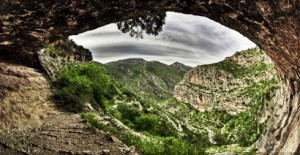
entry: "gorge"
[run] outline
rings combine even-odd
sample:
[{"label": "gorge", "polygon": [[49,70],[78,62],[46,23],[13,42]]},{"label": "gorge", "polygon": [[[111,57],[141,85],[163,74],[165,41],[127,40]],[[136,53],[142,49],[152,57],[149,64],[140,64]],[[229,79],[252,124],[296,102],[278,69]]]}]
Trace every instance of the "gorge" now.
[{"label": "gorge", "polygon": [[[121,0],[109,1],[85,0],[75,1],[47,1],[39,0],[27,1],[13,0],[9,1],[5,0],[0,4],[0,57],[4,65],[11,64],[24,65],[41,70],[37,53],[35,53],[50,43],[61,39],[65,39],[69,36],[102,26],[112,22],[116,22],[130,18],[162,11],[173,11],[205,16],[224,25],[236,30],[246,36],[260,47],[274,62],[281,83],[280,94],[269,119],[267,130],[263,137],[259,142],[259,148],[258,153],[264,154],[292,153],[296,154],[300,152],[299,129],[299,119],[300,115],[299,106],[299,82],[300,19],[300,0],[277,0],[271,1],[263,0],[253,1],[249,0],[233,1],[225,0],[221,1],[209,0],[172,0],[150,1],[135,0],[125,1]],[[0,92],[2,101],[14,91],[18,91],[22,85],[17,82],[15,87],[9,87],[10,83],[6,84],[7,80],[1,75],[1,88]],[[9,77],[20,78],[24,74],[15,74],[11,71],[5,71],[3,68],[0,73]]]}]

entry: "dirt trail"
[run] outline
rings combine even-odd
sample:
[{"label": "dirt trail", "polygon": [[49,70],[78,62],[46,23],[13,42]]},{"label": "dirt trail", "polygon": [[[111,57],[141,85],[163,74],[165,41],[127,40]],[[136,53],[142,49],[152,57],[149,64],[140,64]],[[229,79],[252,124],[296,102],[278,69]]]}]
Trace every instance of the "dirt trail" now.
[{"label": "dirt trail", "polygon": [[128,154],[130,150],[128,147],[114,137],[99,130],[82,121],[78,115],[71,114],[67,114],[62,112],[58,112],[49,114],[45,120],[45,124],[41,125],[39,128],[35,128],[27,131],[20,132],[14,131],[0,136],[0,143],[5,144],[10,150],[22,152],[25,154],[111,154],[115,155],[122,154]]},{"label": "dirt trail", "polygon": [[83,122],[78,115],[65,112],[58,110],[51,98],[52,93],[49,84],[43,75],[32,69],[27,67],[4,63],[0,63],[0,74],[5,80],[0,82],[1,91],[0,110],[0,155],[5,154],[90,154],[109,154],[113,155],[126,154],[130,154],[130,149],[116,138],[93,127],[87,123]]}]

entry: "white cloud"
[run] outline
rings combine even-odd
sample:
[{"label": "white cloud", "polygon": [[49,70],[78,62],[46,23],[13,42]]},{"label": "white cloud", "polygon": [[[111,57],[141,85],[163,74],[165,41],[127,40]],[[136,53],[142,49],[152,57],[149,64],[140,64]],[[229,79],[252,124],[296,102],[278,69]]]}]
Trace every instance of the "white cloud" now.
[{"label": "white cloud", "polygon": [[238,51],[256,46],[255,44],[237,32],[221,25],[207,18],[199,16],[187,15],[177,13],[167,12],[166,23],[163,28],[163,31],[157,37],[144,35],[144,39],[139,39],[131,38],[129,34],[125,34],[118,30],[116,24],[110,24],[100,28],[75,36],[70,36],[75,42],[91,50],[94,56],[94,60],[104,63],[121,59],[130,58],[143,58],[147,60],[155,60],[170,64],[177,61],[191,66],[195,66],[199,64],[207,64],[217,62],[222,60],[226,57],[231,55]]}]

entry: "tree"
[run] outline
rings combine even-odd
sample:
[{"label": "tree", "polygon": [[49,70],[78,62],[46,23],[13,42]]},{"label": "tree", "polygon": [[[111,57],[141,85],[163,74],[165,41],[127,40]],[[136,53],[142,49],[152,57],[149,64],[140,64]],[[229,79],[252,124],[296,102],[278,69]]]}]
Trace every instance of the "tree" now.
[{"label": "tree", "polygon": [[129,33],[130,36],[138,39],[139,38],[143,39],[143,36],[144,32],[149,35],[153,35],[156,36],[164,29],[162,29],[165,22],[166,13],[164,12],[162,13],[145,16],[139,17],[140,18],[131,19],[117,23],[118,29],[122,31],[124,33]]}]

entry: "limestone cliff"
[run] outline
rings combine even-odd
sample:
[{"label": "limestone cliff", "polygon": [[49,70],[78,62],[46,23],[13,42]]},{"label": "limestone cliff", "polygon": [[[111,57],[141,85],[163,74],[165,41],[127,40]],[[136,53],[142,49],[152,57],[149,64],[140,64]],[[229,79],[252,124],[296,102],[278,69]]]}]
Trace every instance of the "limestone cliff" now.
[{"label": "limestone cliff", "polygon": [[87,62],[92,60],[93,59],[92,54],[89,50],[84,48],[84,47],[78,45],[74,42],[71,40],[61,40],[54,43],[48,45],[37,53],[39,59],[39,63],[41,67],[51,79],[51,80],[55,80],[57,72],[63,67],[71,63],[76,62]]},{"label": "limestone cliff", "polygon": [[274,88],[277,86],[278,82],[273,64],[269,57],[267,57],[259,48],[255,48],[239,52],[232,56],[218,63],[209,65],[202,65],[195,68],[188,72],[180,83],[176,85],[174,92],[174,96],[179,100],[192,105],[192,106],[200,111],[209,111],[215,108],[226,111],[232,114],[236,114],[248,110],[252,105],[257,104],[257,98],[265,89],[269,89],[263,100],[267,97],[269,101],[275,94]]}]

